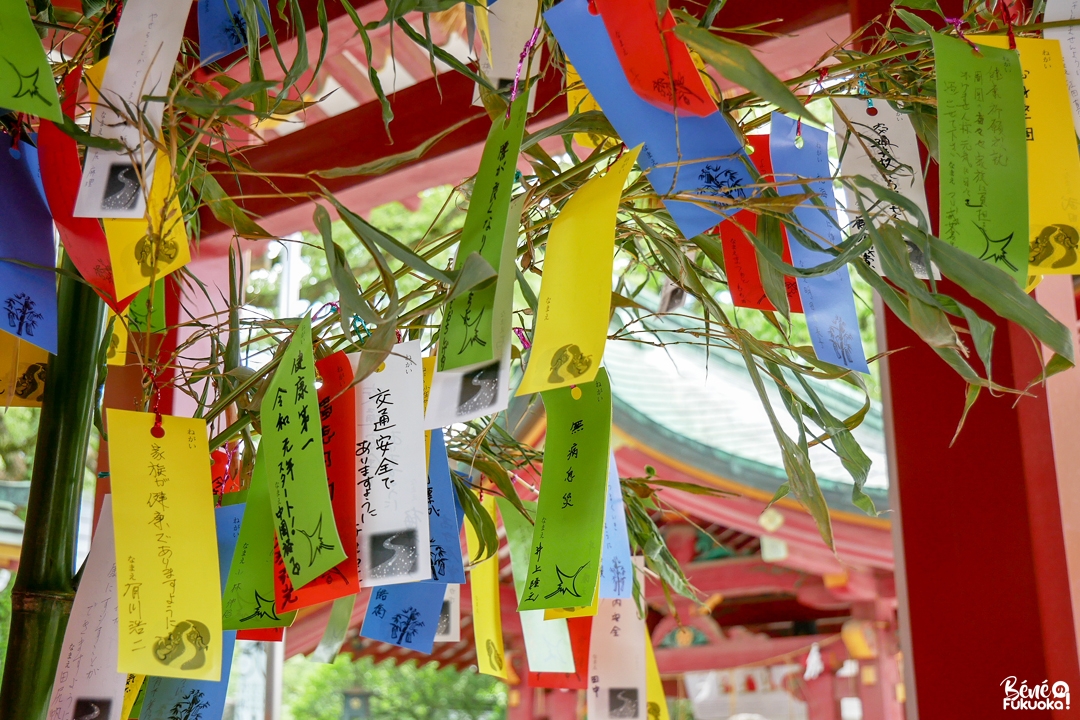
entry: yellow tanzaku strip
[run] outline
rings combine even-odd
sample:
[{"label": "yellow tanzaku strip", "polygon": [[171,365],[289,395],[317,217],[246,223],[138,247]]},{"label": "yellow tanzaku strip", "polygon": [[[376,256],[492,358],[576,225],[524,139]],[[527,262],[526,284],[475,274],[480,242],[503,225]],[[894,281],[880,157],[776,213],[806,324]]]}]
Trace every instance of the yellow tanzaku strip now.
[{"label": "yellow tanzaku strip", "polygon": [[[1030,242],[1029,275],[1080,273],[1080,156],[1072,122],[1072,111],[1060,43],[1056,39],[1015,38],[1023,74],[1028,169]],[[976,43],[998,48],[1009,48],[1008,39],[1003,36],[979,36],[974,39]]]},{"label": "yellow tanzaku strip", "polygon": [[[470,579],[473,613],[473,623],[478,669],[480,673],[507,679],[507,664],[504,650],[499,589],[499,566],[497,553],[470,568]],[[477,556],[479,549],[479,539],[471,523],[465,522],[467,546],[470,561]],[[496,517],[495,495],[487,494],[481,504],[494,523]]]},{"label": "yellow tanzaku strip", "polygon": [[597,374],[606,343],[611,307],[611,277],[613,266],[616,217],[624,183],[640,152],[639,146],[624,153],[605,174],[595,176],[583,185],[565,205],[550,229],[544,259],[544,270],[532,347],[527,368],[517,394],[522,395],[590,382]]},{"label": "yellow tanzaku strip", "polygon": [[146,219],[104,219],[104,225],[114,277],[117,297],[127,297],[149,286],[152,280],[161,278],[186,265],[190,260],[188,237],[171,164],[164,154],[159,153],[155,164]]}]

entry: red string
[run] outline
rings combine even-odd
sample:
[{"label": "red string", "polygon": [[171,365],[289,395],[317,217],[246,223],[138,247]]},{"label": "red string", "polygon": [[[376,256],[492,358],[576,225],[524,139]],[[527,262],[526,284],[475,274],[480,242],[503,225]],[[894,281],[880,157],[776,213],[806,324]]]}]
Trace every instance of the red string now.
[{"label": "red string", "polygon": [[944,21],[953,26],[957,33],[958,38],[967,43],[976,53],[980,53],[978,46],[969,39],[964,33],[962,29],[963,22],[964,22],[962,18],[950,18],[946,17]]},{"label": "red string", "polygon": [[160,411],[161,391],[158,376],[147,371],[146,373],[150,379],[154,395],[154,401],[152,411],[155,416],[155,422],[150,431],[152,436],[156,438],[161,438],[165,436],[165,431],[162,425],[163,418]]},{"label": "red string", "polygon": [[1014,51],[1017,48],[1012,17],[1012,12],[1008,6],[1007,0],[1001,0],[1001,14],[1005,22],[1006,26],[1009,43],[1009,48]]}]

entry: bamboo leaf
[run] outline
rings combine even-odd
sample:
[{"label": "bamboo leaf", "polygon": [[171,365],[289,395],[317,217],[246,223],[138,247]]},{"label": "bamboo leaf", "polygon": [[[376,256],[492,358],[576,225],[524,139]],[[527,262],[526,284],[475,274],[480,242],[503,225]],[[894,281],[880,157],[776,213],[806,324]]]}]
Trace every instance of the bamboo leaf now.
[{"label": "bamboo leaf", "polygon": [[208,207],[215,218],[232,229],[241,237],[252,239],[265,239],[274,237],[250,218],[225,192],[217,180],[204,168],[196,163],[194,169],[192,188],[199,195],[202,202]]},{"label": "bamboo leaf", "polygon": [[434,279],[446,285],[453,284],[453,278],[445,272],[431,265],[411,249],[367,222],[360,216],[350,211],[333,196],[327,197],[334,205],[343,221],[361,240],[378,246],[413,270]]},{"label": "bamboo leaf", "polygon": [[452,133],[476,119],[483,116],[479,114],[458,122],[425,141],[411,150],[383,157],[377,160],[359,165],[315,171],[311,174],[324,178],[332,178],[367,175],[372,176],[382,175],[404,164],[420,159],[437,143]]},{"label": "bamboo leaf", "polygon": [[456,277],[447,296],[446,303],[471,290],[480,287],[497,278],[497,273],[490,263],[477,252],[473,252],[467,256],[462,266],[456,272]]},{"label": "bamboo leaf", "polygon": [[354,276],[343,249],[333,241],[330,215],[322,205],[316,205],[313,217],[313,221],[321,236],[331,278],[338,293],[341,306],[340,313],[340,322],[347,338],[351,333],[350,321],[353,315],[359,316],[365,323],[378,324],[380,320],[375,310],[361,296]]},{"label": "bamboo leaf", "polygon": [[818,124],[822,124],[791,91],[785,83],[778,78],[760,62],[749,47],[740,43],[715,35],[707,29],[680,23],[675,29],[676,36],[699,53],[703,60],[714,68],[725,78],[775,105],[781,110]]}]

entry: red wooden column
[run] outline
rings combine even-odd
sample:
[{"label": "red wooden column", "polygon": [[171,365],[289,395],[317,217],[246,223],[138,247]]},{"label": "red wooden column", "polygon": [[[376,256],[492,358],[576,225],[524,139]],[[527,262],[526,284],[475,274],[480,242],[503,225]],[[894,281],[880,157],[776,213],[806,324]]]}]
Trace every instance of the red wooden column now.
[{"label": "red wooden column", "polygon": [[[891,420],[890,458],[894,493],[897,580],[913,675],[905,673],[910,719],[988,718],[1003,714],[1003,680],[1012,676],[1031,685],[1062,680],[1080,689],[1080,678],[1050,413],[1044,388],[1035,388],[1029,398],[980,396],[954,446],[948,447],[962,412],[965,386],[961,379],[890,312],[884,316],[885,344],[890,349],[907,348],[887,358],[883,374],[887,415]],[[1038,358],[1031,339],[1015,325],[998,322],[993,363],[994,380],[1013,387],[1023,387],[1039,372]],[[945,282],[946,290],[990,319],[985,308]]]}]

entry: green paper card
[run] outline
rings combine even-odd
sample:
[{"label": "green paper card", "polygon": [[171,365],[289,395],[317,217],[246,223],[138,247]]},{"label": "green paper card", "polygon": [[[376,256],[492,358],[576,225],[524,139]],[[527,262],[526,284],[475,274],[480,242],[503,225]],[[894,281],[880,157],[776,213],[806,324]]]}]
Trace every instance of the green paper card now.
[{"label": "green paper card", "polygon": [[274,576],[274,526],[263,453],[261,448],[256,458],[236,550],[223,595],[223,630],[230,630],[285,627],[292,625],[296,612],[279,614],[275,611]]},{"label": "green paper card", "polygon": [[531,548],[529,573],[524,597],[518,611],[590,605],[595,593],[602,547],[611,422],[611,394],[606,370],[601,368],[594,380],[588,383],[541,393],[548,416],[540,494]]},{"label": "green paper card", "polygon": [[1024,287],[1028,269],[1028,189],[1024,91],[1019,55],[1013,51],[982,46],[978,54],[963,40],[932,34],[936,60],[939,131],[941,239],[1005,271]]},{"label": "green paper card", "polygon": [[[478,253],[501,273],[496,282],[466,292],[447,305],[441,329],[438,356],[438,371],[445,371],[500,359],[500,352],[508,338],[496,336],[500,318],[509,313],[512,294],[496,292],[500,283],[512,282],[514,276],[504,277],[502,255],[507,229],[510,202],[527,111],[527,92],[514,102],[510,119],[496,118],[486,141],[455,262],[455,270],[460,270],[471,253]],[[517,238],[518,223],[514,222],[512,237]]]},{"label": "green paper card", "polygon": [[26,3],[22,0],[0,0],[0,65],[0,107],[27,113],[61,123],[63,118],[51,68],[41,41],[33,25]]},{"label": "green paper card", "polygon": [[273,518],[282,556],[294,588],[300,588],[340,563],[346,556],[336,529],[324,461],[320,419],[315,381],[310,317],[305,317],[295,332],[284,353],[263,398],[260,416],[262,431],[260,450],[264,452]]},{"label": "green paper card", "polygon": [[[164,333],[166,329],[165,306],[165,278],[159,278],[153,286],[153,295],[151,300],[149,285],[138,293],[128,309],[129,327],[130,332],[147,333]],[[149,325],[146,323],[149,315]]]}]

